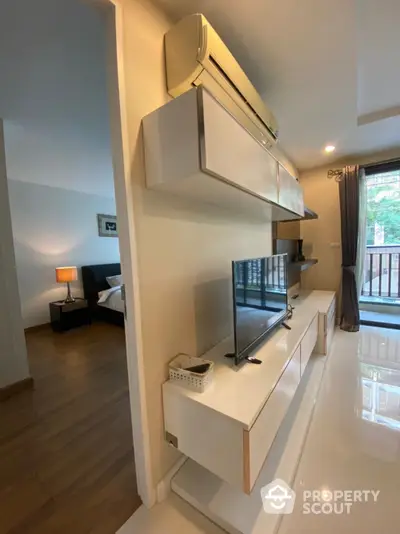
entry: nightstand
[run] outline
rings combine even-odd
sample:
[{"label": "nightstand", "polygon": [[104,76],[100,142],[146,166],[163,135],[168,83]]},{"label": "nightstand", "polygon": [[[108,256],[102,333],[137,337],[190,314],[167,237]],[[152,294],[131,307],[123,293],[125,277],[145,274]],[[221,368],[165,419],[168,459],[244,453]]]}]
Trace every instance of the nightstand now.
[{"label": "nightstand", "polygon": [[63,332],[79,326],[86,325],[91,323],[91,317],[87,299],[76,298],[74,303],[66,303],[63,301],[56,301],[49,304],[52,329],[57,332]]}]

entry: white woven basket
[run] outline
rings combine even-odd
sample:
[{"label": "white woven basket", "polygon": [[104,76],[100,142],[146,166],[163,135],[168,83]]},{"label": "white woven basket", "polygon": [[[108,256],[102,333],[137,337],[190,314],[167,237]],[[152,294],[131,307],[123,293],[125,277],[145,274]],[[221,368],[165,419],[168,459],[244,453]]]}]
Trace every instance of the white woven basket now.
[{"label": "white woven basket", "polygon": [[[192,357],[186,354],[178,354],[169,364],[169,376],[170,380],[177,382],[193,391],[204,392],[207,387],[212,383],[213,375],[214,363],[208,360],[202,359],[203,358]],[[209,362],[210,366],[209,369],[203,374],[188,371],[187,368],[192,366],[204,364]]]}]

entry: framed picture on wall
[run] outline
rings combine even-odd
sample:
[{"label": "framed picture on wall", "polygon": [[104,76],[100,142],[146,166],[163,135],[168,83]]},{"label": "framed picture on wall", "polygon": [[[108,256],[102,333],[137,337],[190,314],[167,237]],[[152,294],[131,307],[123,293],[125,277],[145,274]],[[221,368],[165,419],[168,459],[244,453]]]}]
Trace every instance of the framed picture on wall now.
[{"label": "framed picture on wall", "polygon": [[112,215],[101,214],[97,214],[98,229],[98,233],[100,237],[118,237],[117,222],[117,217]]}]

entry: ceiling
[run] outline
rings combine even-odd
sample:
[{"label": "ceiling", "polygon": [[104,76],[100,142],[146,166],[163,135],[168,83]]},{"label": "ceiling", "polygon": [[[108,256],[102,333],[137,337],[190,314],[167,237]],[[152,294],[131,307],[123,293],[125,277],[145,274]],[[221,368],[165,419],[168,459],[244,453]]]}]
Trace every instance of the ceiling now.
[{"label": "ceiling", "polygon": [[[400,32],[397,27],[400,16],[400,2],[396,0],[283,0],[249,0],[242,2],[227,0],[157,0],[158,4],[175,20],[195,12],[201,12],[205,15],[228,46],[277,118],[280,128],[280,140],[284,149],[300,169],[316,167],[347,155],[366,154],[400,146]],[[322,151],[325,144],[333,144],[338,148],[333,155],[328,156]]]}]

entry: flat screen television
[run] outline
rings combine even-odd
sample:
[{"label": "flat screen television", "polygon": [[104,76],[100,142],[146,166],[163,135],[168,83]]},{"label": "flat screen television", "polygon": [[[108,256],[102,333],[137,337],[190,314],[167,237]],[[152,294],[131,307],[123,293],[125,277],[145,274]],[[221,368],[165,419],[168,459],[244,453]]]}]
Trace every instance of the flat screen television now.
[{"label": "flat screen television", "polygon": [[232,262],[233,297],[234,323],[235,363],[238,364],[253,353],[273,330],[281,324],[287,316],[287,254],[279,254],[273,256]]}]

